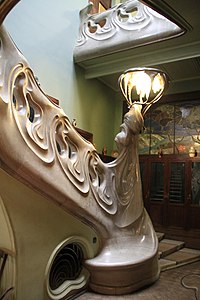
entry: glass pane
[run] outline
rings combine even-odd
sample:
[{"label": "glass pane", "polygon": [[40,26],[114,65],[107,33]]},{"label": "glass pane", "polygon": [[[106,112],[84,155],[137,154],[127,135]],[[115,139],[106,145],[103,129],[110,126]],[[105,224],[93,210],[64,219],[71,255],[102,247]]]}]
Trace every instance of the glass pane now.
[{"label": "glass pane", "polygon": [[158,151],[162,150],[163,154],[173,154],[174,148],[174,106],[172,105],[163,105],[156,108],[156,109],[151,112],[151,154],[158,154]]},{"label": "glass pane", "polygon": [[163,200],[164,192],[164,164],[159,162],[153,162],[151,165],[151,177],[150,196],[150,200],[157,201],[161,201]]},{"label": "glass pane", "polygon": [[191,184],[192,188],[192,204],[196,204],[200,205],[200,162],[193,162],[192,165],[192,180]]},{"label": "glass pane", "polygon": [[198,153],[200,150],[200,117],[199,119],[200,111],[200,105],[193,105],[189,104],[191,105],[180,106],[176,106],[175,109],[175,146],[178,151],[178,153],[188,153],[189,150],[192,145],[196,150]]},{"label": "glass pane", "polygon": [[177,163],[171,163],[170,185],[169,198],[170,202],[180,203],[184,203],[185,195],[184,190],[185,182],[184,184],[185,179],[184,176],[184,172],[185,164],[183,163],[179,163],[175,162]]}]

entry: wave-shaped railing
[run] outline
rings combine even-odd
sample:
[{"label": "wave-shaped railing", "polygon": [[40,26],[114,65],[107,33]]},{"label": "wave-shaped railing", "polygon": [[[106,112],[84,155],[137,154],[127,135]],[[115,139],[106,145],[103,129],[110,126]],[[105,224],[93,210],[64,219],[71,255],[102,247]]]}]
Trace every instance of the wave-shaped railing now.
[{"label": "wave-shaped railing", "polygon": [[[31,187],[35,189],[96,230],[101,242],[98,256],[85,261],[85,267],[90,271],[90,287],[97,292],[109,294],[119,294],[128,293],[155,281],[159,275],[157,255],[157,239],[150,220],[143,206],[142,193],[137,148],[137,141],[138,135],[143,125],[143,120],[139,106],[133,106],[125,116],[120,132],[115,139],[119,152],[119,156],[114,162],[107,164],[101,161],[94,146],[79,135],[61,108],[50,100],[42,91],[36,80],[34,75],[26,60],[11,39],[2,25],[0,31],[0,112],[1,116],[0,137],[0,158],[4,169],[18,179],[24,181]],[[9,11],[18,1],[5,1],[0,1],[0,15],[5,17]]]},{"label": "wave-shaped railing", "polygon": [[74,59],[78,64],[88,59],[95,58],[132,48],[133,48],[168,39],[182,34],[186,31],[165,17],[138,0],[130,0],[114,6],[111,8],[103,12],[95,14],[90,14],[92,7],[92,3],[88,4],[89,5],[80,11],[80,25],[79,34],[74,51]]}]

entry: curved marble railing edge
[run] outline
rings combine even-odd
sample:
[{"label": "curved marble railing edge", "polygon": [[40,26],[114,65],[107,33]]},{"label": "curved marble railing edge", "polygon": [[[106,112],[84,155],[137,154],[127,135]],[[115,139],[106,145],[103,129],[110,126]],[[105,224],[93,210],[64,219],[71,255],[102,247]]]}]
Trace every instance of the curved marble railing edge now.
[{"label": "curved marble railing edge", "polygon": [[78,63],[104,56],[129,49],[153,43],[164,40],[184,34],[185,30],[152,9],[140,0],[130,0],[118,4],[105,11],[94,14],[90,14],[93,5],[90,3],[80,11],[80,20],[79,35],[74,50],[74,60]]},{"label": "curved marble railing edge", "polygon": [[[0,59],[1,64],[0,87],[0,108],[2,116],[1,120],[0,137],[1,135],[0,146],[1,152],[0,156],[5,168],[7,166],[16,177],[24,179],[29,185],[52,198],[60,205],[68,207],[71,213],[79,215],[86,220],[91,217],[93,225],[98,218],[97,210],[101,201],[97,193],[92,195],[91,184],[91,177],[90,172],[98,176],[95,170],[92,170],[92,160],[94,163],[98,156],[93,145],[82,138],[72,125],[62,109],[47,98],[38,85],[33,73],[25,59],[12,42],[5,29],[1,26],[0,32],[1,36]],[[90,210],[85,209],[88,205],[87,200],[92,201],[96,194],[97,197]],[[104,218],[100,210],[100,219]],[[76,205],[79,209],[75,209]]]},{"label": "curved marble railing edge", "polygon": [[[1,140],[0,144],[1,152],[1,166],[9,173],[38,191],[54,200],[59,206],[67,206],[69,211],[75,215],[78,215],[84,222],[89,223],[107,234],[107,225],[97,221],[99,214],[101,219],[105,217],[101,210],[97,213],[100,200],[93,201],[94,196],[90,188],[91,183],[89,169],[92,160],[95,160],[97,156],[96,150],[92,144],[82,138],[72,125],[62,109],[57,105],[49,100],[39,87],[34,75],[27,62],[7,33],[3,25],[1,25],[0,56],[1,69],[0,76],[0,102],[1,112],[3,116],[0,132]],[[20,0],[4,0],[0,2],[0,10],[1,22],[12,9]],[[91,210],[87,212],[88,203],[85,198],[92,199],[93,203]],[[41,163],[43,163],[44,169],[41,175]],[[88,166],[87,171],[82,161]],[[80,198],[82,194],[83,199]]]}]

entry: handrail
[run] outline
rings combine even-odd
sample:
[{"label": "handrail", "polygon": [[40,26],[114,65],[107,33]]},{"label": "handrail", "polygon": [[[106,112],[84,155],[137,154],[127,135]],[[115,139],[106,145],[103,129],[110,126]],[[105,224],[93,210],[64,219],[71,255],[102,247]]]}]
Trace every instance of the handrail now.
[{"label": "handrail", "polygon": [[[93,145],[81,137],[72,125],[62,109],[48,98],[43,92],[37,82],[34,75],[27,62],[10,38],[3,26],[0,31],[1,37],[1,71],[0,79],[3,84],[0,90],[0,108],[2,115],[0,132],[5,136],[0,142],[2,166],[15,176],[24,180],[33,188],[38,190],[69,210],[86,221],[90,220],[96,228],[101,224],[101,229],[109,232],[108,228],[120,223],[123,228],[127,222],[131,224],[142,214],[143,206],[141,192],[136,203],[135,213],[127,213],[127,209],[130,205],[129,200],[126,204],[126,209],[120,204],[123,200],[123,190],[132,186],[132,179],[129,183],[125,177],[123,183],[117,177],[117,173],[130,174],[130,165],[137,157],[137,145],[133,144],[132,137],[132,130],[130,126],[124,125],[128,141],[122,146],[123,142],[119,140],[120,156],[111,164],[103,163]],[[121,206],[125,209],[127,221],[123,224],[119,210]],[[139,119],[139,111],[133,110],[132,118],[136,117],[141,127],[143,121]],[[86,201],[91,203],[89,212],[87,208]],[[136,163],[131,172],[135,173]],[[131,156],[127,153],[133,148]],[[109,218],[114,215],[114,222]],[[106,221],[102,226],[102,219]],[[123,158],[128,154],[126,160]],[[134,194],[130,188],[130,193]]]},{"label": "handrail", "polygon": [[0,25],[1,25],[8,14],[12,9],[20,0],[0,0],[0,13],[1,11],[0,18]]}]

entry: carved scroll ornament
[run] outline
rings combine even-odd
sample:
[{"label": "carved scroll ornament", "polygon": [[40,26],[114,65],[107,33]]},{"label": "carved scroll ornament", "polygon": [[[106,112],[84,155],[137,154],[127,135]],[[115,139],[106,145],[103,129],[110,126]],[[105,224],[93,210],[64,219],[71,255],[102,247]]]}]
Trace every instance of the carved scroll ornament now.
[{"label": "carved scroll ornament", "polygon": [[[51,165],[59,163],[61,171],[65,174],[66,178],[82,193],[87,195],[92,185],[96,200],[102,208],[111,214],[115,214],[117,209],[115,193],[111,187],[113,186],[113,175],[107,170],[103,162],[99,162],[97,167],[97,161],[100,161],[94,146],[80,136],[72,125],[62,109],[58,106],[51,102],[39,87],[32,71],[29,67],[27,62],[11,41],[5,30],[1,28],[1,36],[0,59],[1,64],[0,83],[0,96],[1,100],[0,107],[3,115],[7,116],[6,125],[9,121],[9,127],[15,127],[20,133],[23,140],[30,149],[43,163]],[[109,190],[107,186],[107,179],[110,183]]]},{"label": "carved scroll ornament", "polygon": [[[2,26],[1,31],[1,36],[0,59],[1,63],[0,84],[0,108],[3,115],[3,120],[6,127],[9,123],[9,131],[13,131],[17,130],[20,134],[24,144],[20,145],[21,140],[18,141],[21,149],[27,147],[40,159],[42,163],[50,165],[59,164],[60,170],[69,181],[83,194],[88,195],[90,188],[99,206],[109,214],[115,215],[116,223],[124,226],[135,220],[141,214],[142,204],[141,195],[137,196],[138,208],[132,208],[132,200],[135,196],[135,181],[138,176],[137,146],[135,134],[138,134],[142,125],[142,120],[139,120],[140,113],[135,109],[131,110],[125,117],[124,123],[121,128],[121,133],[117,135],[116,140],[121,153],[117,160],[109,165],[102,162],[92,144],[85,140],[78,134],[61,108],[47,98],[38,85],[34,75],[23,56],[16,48],[5,31]],[[8,140],[6,143],[12,147],[17,146],[12,144],[12,140],[8,134]],[[2,149],[6,144],[1,142]],[[121,216],[126,214],[126,220]],[[132,211],[127,214],[127,210]]]},{"label": "carved scroll ornament", "polygon": [[[137,0],[130,0],[116,5],[104,12],[91,15],[92,4],[91,3],[80,12],[80,26],[79,35],[74,52],[75,62],[83,61],[88,58],[89,59],[113,52],[143,45],[162,40],[176,36],[185,33],[182,29],[174,23],[169,20],[146,5]],[[106,41],[106,43],[102,43],[102,41]]]}]

